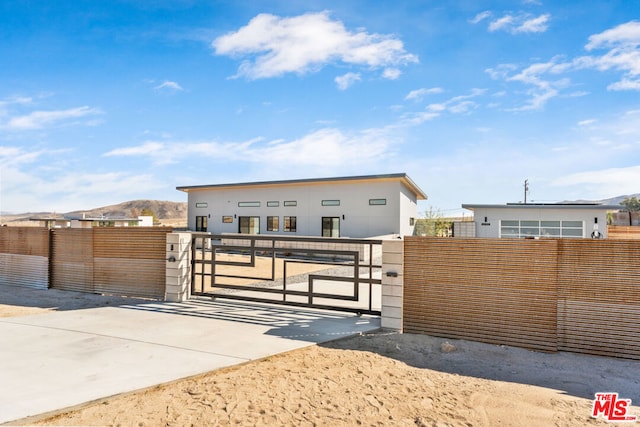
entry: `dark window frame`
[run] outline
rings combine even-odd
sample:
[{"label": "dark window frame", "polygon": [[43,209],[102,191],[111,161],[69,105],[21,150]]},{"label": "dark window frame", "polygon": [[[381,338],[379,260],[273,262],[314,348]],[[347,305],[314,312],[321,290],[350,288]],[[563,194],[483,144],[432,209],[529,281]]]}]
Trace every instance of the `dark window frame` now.
[{"label": "dark window frame", "polygon": [[208,217],[207,215],[204,215],[200,216],[196,216],[195,229],[196,232],[207,232],[208,230]]},{"label": "dark window frame", "polygon": [[[238,216],[238,231],[240,234],[260,234],[260,216]],[[257,227],[251,224],[252,220],[257,220]],[[249,224],[244,224],[247,219],[249,220]],[[248,231],[242,232],[244,227]],[[252,233],[251,230],[255,230],[257,232]]]},{"label": "dark window frame", "polygon": [[[331,237],[336,238],[340,237],[341,231],[340,217],[322,217],[322,237]],[[333,233],[335,229],[334,224],[337,220],[337,236]],[[328,222],[331,226],[327,227],[326,226]]]},{"label": "dark window frame", "polygon": [[283,223],[283,231],[286,232],[297,232],[297,217],[295,216],[284,216]]},{"label": "dark window frame", "polygon": [[275,231],[275,232],[279,231],[279,216],[267,216],[267,231]]}]

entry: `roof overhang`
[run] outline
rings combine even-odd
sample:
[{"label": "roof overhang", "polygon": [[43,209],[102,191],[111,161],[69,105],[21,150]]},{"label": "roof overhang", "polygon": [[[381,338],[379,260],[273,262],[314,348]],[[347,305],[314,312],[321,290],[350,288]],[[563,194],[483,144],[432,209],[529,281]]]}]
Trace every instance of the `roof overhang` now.
[{"label": "roof overhang", "polygon": [[592,203],[526,203],[528,204],[520,203],[513,203],[511,204],[462,204],[462,208],[470,210],[481,209],[556,209],[579,210],[605,210],[610,211],[623,209],[623,207],[619,205],[608,205]]},{"label": "roof overhang", "polygon": [[296,186],[305,186],[332,183],[338,184],[343,183],[355,183],[353,182],[371,183],[389,181],[399,181],[415,195],[417,200],[427,200],[427,196],[406,173],[400,173],[396,174],[374,175],[326,178],[285,180],[220,184],[207,185],[185,186],[176,187],[177,190],[187,192],[207,190],[237,189],[242,188],[262,188],[273,187]]}]

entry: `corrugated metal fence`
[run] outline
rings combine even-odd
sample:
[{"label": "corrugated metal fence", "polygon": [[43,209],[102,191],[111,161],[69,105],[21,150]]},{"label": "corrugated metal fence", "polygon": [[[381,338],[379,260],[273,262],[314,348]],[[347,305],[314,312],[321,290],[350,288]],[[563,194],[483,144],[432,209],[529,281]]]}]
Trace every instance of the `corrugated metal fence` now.
[{"label": "corrugated metal fence", "polygon": [[0,285],[4,284],[43,289],[48,287],[49,266],[48,262],[50,239],[49,231],[43,228],[21,227],[0,227]]},{"label": "corrugated metal fence", "polygon": [[55,229],[50,231],[43,228],[27,227],[0,227],[0,284],[6,284],[44,288],[51,287],[56,289],[155,298],[163,298],[166,284],[166,235],[173,230],[168,227],[139,227],[76,229]]},{"label": "corrugated metal fence", "polygon": [[640,359],[640,263],[640,241],[572,240],[444,239],[406,237],[405,246],[403,329],[408,332],[474,340],[497,344],[512,345],[544,351],[565,351]]}]

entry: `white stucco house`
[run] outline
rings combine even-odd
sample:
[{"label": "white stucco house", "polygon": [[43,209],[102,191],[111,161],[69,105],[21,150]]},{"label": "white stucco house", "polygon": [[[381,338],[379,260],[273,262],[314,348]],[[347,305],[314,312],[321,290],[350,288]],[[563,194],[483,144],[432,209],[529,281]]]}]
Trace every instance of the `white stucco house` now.
[{"label": "white stucco house", "polygon": [[463,208],[473,211],[476,237],[486,238],[607,238],[607,212],[622,209],[617,205],[604,205],[593,203],[514,203],[505,205],[483,204],[462,204]]},{"label": "white stucco house", "polygon": [[308,179],[186,186],[176,188],[188,194],[188,229],[195,231],[205,231],[215,234],[234,233],[363,238],[395,234],[402,236],[412,234],[417,214],[417,200],[427,200],[426,194],[404,173],[395,174]]}]

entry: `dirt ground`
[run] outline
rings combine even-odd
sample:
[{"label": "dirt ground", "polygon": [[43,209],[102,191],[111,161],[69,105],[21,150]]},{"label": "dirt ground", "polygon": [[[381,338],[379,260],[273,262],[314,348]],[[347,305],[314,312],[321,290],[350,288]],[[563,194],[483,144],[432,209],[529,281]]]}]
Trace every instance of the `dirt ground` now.
[{"label": "dirt ground", "polygon": [[[310,425],[505,426],[549,426],[606,425],[604,418],[590,418],[594,392],[618,392],[621,398],[632,399],[634,404],[628,415],[640,415],[640,361],[625,360],[564,353],[548,354],[516,348],[426,336],[381,331],[306,348],[135,392],[111,397],[52,414],[18,422],[12,425],[121,425],[125,426],[246,425]],[[48,290],[36,291],[0,286],[0,317],[39,314],[52,310],[67,310],[116,304],[131,303],[130,299]]]}]

